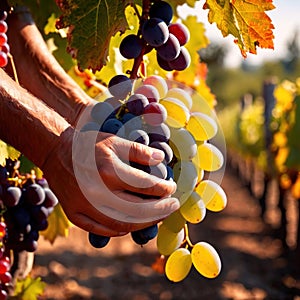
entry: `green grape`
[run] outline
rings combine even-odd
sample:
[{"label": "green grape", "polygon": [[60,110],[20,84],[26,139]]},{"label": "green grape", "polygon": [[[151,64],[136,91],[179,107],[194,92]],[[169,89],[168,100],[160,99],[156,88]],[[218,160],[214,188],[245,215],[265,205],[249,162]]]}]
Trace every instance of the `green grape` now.
[{"label": "green grape", "polygon": [[198,193],[194,192],[192,192],[192,193],[185,203],[180,207],[180,212],[185,219],[187,221],[193,224],[196,224],[201,222],[204,218],[206,214],[206,208],[204,203]]},{"label": "green grape", "polygon": [[189,111],[187,108],[181,101],[174,98],[165,98],[159,101],[159,103],[163,105],[166,109],[167,111],[167,115],[166,124],[171,127],[175,128],[179,128],[184,127],[187,123],[189,119],[190,113],[189,115]]},{"label": "green grape", "polygon": [[197,171],[198,180],[197,183],[198,184],[203,180],[204,176],[204,171],[200,166],[200,157],[198,151],[196,156],[192,158],[192,161]]},{"label": "green grape", "polygon": [[184,239],[185,234],[184,233],[184,228],[183,228],[177,233],[175,233],[171,231],[163,224],[162,223],[159,227],[158,231],[157,240],[157,248],[159,252],[163,255],[167,256],[174,252],[175,250],[179,248],[182,243]]},{"label": "green grape", "polygon": [[179,100],[190,110],[192,106],[192,99],[190,95],[184,90],[180,88],[172,88],[168,90],[166,97],[169,98],[175,98]]},{"label": "green grape", "polygon": [[227,203],[227,198],[225,193],[223,189],[216,183],[210,180],[202,180],[197,186],[195,190],[200,196],[204,202],[207,209],[211,211],[217,212],[222,210],[226,207]]},{"label": "green grape", "polygon": [[224,160],[223,156],[221,152],[218,148],[213,145],[208,143],[204,143],[204,144],[199,145],[197,149],[198,150],[199,164],[199,168],[204,170],[207,171],[215,171],[221,168],[224,162]]},{"label": "green grape", "polygon": [[182,215],[179,210],[178,210],[174,212],[165,219],[164,219],[162,224],[163,224],[171,231],[175,233],[178,233],[184,226],[186,222],[185,218]]},{"label": "green grape", "polygon": [[151,75],[145,79],[143,83],[146,85],[147,84],[154,86],[158,91],[161,99],[165,97],[168,91],[168,87],[167,83],[164,78],[158,75]]},{"label": "green grape", "polygon": [[176,250],[168,257],[165,268],[165,273],[167,277],[170,281],[177,282],[182,281],[189,273],[191,269],[192,265],[192,261],[191,254],[189,250],[185,248],[180,248]]},{"label": "green grape", "polygon": [[193,136],[197,141],[203,141],[208,140],[215,136],[217,132],[218,129],[217,124],[214,119],[203,113],[197,112],[193,112],[195,113],[191,113],[189,120],[186,126],[186,128]]},{"label": "green grape", "polygon": [[197,152],[197,145],[195,140],[191,134],[184,128],[180,128],[178,129],[171,129],[171,134],[169,142],[175,156],[182,161],[189,160],[196,156]]},{"label": "green grape", "polygon": [[196,185],[198,180],[196,167],[194,165],[191,161],[179,161],[174,164],[173,169],[174,175],[174,179],[177,184],[177,190],[181,192],[192,192],[194,189]]},{"label": "green grape", "polygon": [[191,254],[192,262],[194,266],[199,273],[205,277],[210,278],[214,278],[218,276],[221,270],[221,261],[219,256],[215,249],[209,244],[205,242],[197,242],[199,243],[195,244],[191,251]]}]

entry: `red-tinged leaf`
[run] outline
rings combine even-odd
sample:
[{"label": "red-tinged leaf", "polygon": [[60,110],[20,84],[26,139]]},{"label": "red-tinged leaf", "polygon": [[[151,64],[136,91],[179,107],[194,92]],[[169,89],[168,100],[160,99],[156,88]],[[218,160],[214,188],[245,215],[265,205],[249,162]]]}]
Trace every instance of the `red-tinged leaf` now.
[{"label": "red-tinged leaf", "polygon": [[59,23],[60,27],[69,27],[68,38],[68,49],[74,58],[76,58],[81,69],[85,69],[90,68],[94,71],[99,70],[106,64],[110,40],[117,32],[124,32],[128,27],[125,15],[125,7],[131,2],[127,0],[103,1],[99,0],[67,0],[69,1],[56,0],[62,12]]},{"label": "red-tinged leaf", "polygon": [[208,19],[210,23],[216,23],[217,26],[221,31],[224,37],[230,34],[236,37],[234,41],[239,47],[243,56],[246,57],[247,52],[256,54],[256,47],[274,49],[274,38],[273,31],[274,27],[271,20],[265,12],[266,11],[271,10],[275,8],[271,0],[226,0],[222,2],[215,0],[207,0],[202,8],[209,9]]}]

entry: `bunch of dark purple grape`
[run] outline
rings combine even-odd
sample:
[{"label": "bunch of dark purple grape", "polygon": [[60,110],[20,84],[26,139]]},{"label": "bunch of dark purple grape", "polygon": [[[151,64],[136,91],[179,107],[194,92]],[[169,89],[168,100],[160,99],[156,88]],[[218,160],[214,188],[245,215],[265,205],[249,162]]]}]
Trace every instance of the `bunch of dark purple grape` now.
[{"label": "bunch of dark purple grape", "polygon": [[8,29],[8,26],[6,22],[7,14],[7,12],[2,10],[0,10],[0,67],[4,67],[7,65],[8,61],[8,55],[10,51],[10,49],[8,43],[7,44],[8,41],[6,33]]},{"label": "bunch of dark purple grape", "polygon": [[36,179],[33,174],[29,174],[23,175],[19,174],[18,169],[19,163],[16,161],[7,160],[5,168],[0,165],[0,197],[3,213],[4,222],[6,222],[7,234],[4,240],[5,248],[19,252],[24,251],[33,252],[37,249],[39,236],[39,231],[45,230],[48,226],[47,218],[53,210],[58,201],[56,197],[49,187],[46,179]]},{"label": "bunch of dark purple grape", "polygon": [[[147,80],[151,81],[160,80],[159,76],[151,76],[146,79],[142,85],[132,92],[133,88],[132,82],[126,75],[117,75],[109,81],[108,90],[112,96],[103,101],[96,104],[91,111],[92,122],[86,123],[81,129],[82,132],[89,131],[97,131],[115,134],[123,138],[162,150],[165,155],[164,161],[154,166],[142,165],[132,161],[127,162],[131,166],[166,180],[173,180],[173,173],[172,168],[168,165],[172,160],[173,156],[173,152],[168,143],[170,136],[170,128],[164,123],[167,117],[167,112],[164,106],[159,103],[160,96],[157,90],[153,85],[147,84]],[[131,233],[132,238],[137,244],[141,245],[145,244],[156,236],[158,228],[156,224],[153,226],[137,231]],[[104,247],[111,238],[89,233],[89,241],[94,247],[99,248]],[[147,195],[142,195],[143,198],[147,198]]]},{"label": "bunch of dark purple grape", "polygon": [[150,8],[148,17],[141,25],[140,35],[130,34],[123,39],[120,45],[120,52],[124,58],[129,59],[137,58],[137,57],[153,48],[156,50],[158,64],[163,69],[167,71],[181,71],[185,69],[190,65],[191,59],[189,52],[184,46],[189,40],[190,36],[188,28],[180,22],[171,23],[173,16],[173,10],[169,3],[162,1],[155,1]]}]

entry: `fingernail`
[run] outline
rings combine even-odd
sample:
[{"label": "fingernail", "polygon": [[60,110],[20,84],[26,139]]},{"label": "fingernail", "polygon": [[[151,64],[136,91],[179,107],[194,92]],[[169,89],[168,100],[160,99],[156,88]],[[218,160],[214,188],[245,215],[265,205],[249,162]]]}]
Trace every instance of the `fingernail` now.
[{"label": "fingernail", "polygon": [[152,157],[154,160],[158,160],[160,161],[164,159],[164,153],[161,151],[155,151],[152,153]]}]

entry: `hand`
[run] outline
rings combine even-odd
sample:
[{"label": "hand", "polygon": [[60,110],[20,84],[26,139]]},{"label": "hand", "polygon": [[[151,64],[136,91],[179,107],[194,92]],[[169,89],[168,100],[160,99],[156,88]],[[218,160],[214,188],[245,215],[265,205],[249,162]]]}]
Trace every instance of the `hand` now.
[{"label": "hand", "polygon": [[[58,197],[63,208],[71,222],[89,232],[93,232],[102,235],[112,236],[123,235],[131,231],[137,230],[158,222],[179,208],[179,201],[175,198],[168,197],[176,191],[176,183],[163,180],[127,165],[121,160],[132,160],[139,163],[154,165],[162,161],[163,155],[161,151],[136,143],[131,142],[110,134],[102,133],[79,133],[70,128],[61,135],[62,142],[52,152],[42,168],[48,181]],[[143,199],[132,193],[142,193],[159,197],[161,199]]]}]

